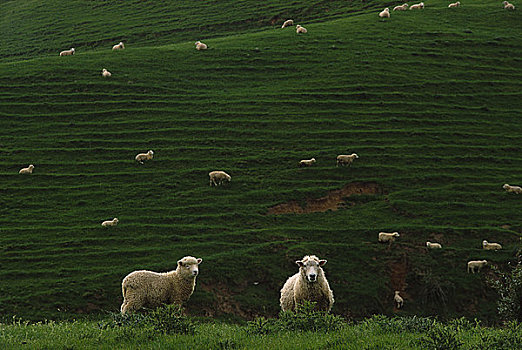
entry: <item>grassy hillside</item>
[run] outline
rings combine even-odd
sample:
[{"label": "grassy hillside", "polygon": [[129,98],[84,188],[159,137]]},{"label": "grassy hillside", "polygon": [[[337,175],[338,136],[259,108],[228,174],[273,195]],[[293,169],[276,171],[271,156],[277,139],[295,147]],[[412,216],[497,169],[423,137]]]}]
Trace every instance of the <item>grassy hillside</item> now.
[{"label": "grassy hillside", "polygon": [[[203,258],[196,290],[187,307],[191,315],[251,317],[278,313],[279,287],[297,269],[294,261],[309,253],[328,259],[325,269],[336,298],[333,312],[350,316],[361,316],[376,312],[393,313],[393,290],[402,290],[406,305],[400,314],[494,316],[494,293],[485,286],[485,274],[466,274],[468,259],[485,259],[502,268],[520,246],[522,197],[502,191],[503,183],[521,184],[522,24],[520,11],[505,12],[499,4],[480,0],[450,11],[445,1],[434,0],[424,10],[393,14],[389,21],[379,21],[375,11],[363,10],[354,17],[350,12],[368,5],[355,2],[272,1],[262,4],[253,1],[185,2],[107,2],[49,1],[3,2],[0,29],[12,31],[0,41],[0,192],[0,314],[8,317],[14,314],[36,319],[70,317],[83,313],[117,311],[121,302],[120,282],[126,274],[136,269],[170,270],[184,254]],[[297,214],[270,215],[270,208],[283,203],[327,210],[325,197],[349,184],[352,192],[375,193],[350,196],[340,209]],[[295,28],[281,29],[279,19],[273,26],[267,19],[291,17],[307,27],[308,35],[296,36]],[[229,186],[208,187],[208,171],[224,170],[233,176]],[[399,231],[402,237],[390,247],[376,243],[378,231]],[[335,155],[356,152],[360,156],[350,168],[335,168]],[[154,149],[155,159],[143,165],[135,164],[134,155]],[[483,252],[481,240],[503,243],[504,251]],[[442,242],[444,250],[427,252],[424,247],[426,240]],[[315,167],[300,170],[298,160],[316,157]],[[18,176],[18,170],[32,163],[36,166],[32,176]],[[108,230],[100,222],[117,216],[121,224]],[[199,38],[210,46],[206,52],[195,51],[193,42]],[[75,45],[76,56],[58,57],[59,50]],[[127,38],[125,51],[111,52],[111,45]],[[110,80],[100,77],[102,67],[114,73]],[[119,9],[127,15],[113,21],[108,20]]]}]

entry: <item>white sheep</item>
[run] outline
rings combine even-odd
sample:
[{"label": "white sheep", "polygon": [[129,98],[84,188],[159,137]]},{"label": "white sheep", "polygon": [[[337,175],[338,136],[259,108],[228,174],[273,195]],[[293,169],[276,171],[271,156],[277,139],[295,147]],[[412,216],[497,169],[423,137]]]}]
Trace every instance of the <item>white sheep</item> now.
[{"label": "white sheep", "polygon": [[390,18],[390,15],[389,8],[385,8],[382,12],[379,13],[379,17],[382,18]]},{"label": "white sheep", "polygon": [[213,186],[212,185],[216,186],[220,185],[225,181],[231,182],[231,176],[226,173],[227,172],[221,171],[213,171],[208,174],[210,182],[209,186]]},{"label": "white sheep", "polygon": [[103,221],[101,225],[102,227],[106,227],[115,226],[117,225],[119,221],[118,218],[114,218],[111,220]]},{"label": "white sheep", "polygon": [[320,260],[314,255],[306,256],[301,260],[295,261],[299,268],[299,272],[288,278],[281,290],[280,304],[283,311],[291,310],[295,310],[297,306],[305,301],[316,302],[315,309],[321,311],[330,311],[334,302],[333,292],[330,288],[322,267],[326,264],[327,260]]},{"label": "white sheep", "polygon": [[408,10],[406,9],[410,6],[406,3],[402,4],[404,5],[395,6],[393,9],[393,11],[403,11]]},{"label": "white sheep", "polygon": [[34,164],[33,166],[32,164],[27,167],[28,168],[23,168],[19,170],[19,174],[32,174],[34,168]]},{"label": "white sheep", "polygon": [[504,9],[511,10],[515,10],[515,6],[507,1],[504,1],[503,4],[504,5]]},{"label": "white sheep", "polygon": [[488,264],[487,260],[481,260],[473,261],[474,260],[467,262],[467,270],[468,274],[470,272],[475,273],[475,271],[480,272],[481,269]]},{"label": "white sheep", "polygon": [[503,190],[504,189],[509,193],[522,194],[522,188],[519,186],[512,186],[508,184],[504,184],[503,186]]},{"label": "white sheep", "polygon": [[402,307],[404,302],[403,298],[399,295],[400,291],[395,291],[394,301],[397,309],[403,308]]},{"label": "white sheep", "polygon": [[101,75],[104,77],[111,77],[112,74],[106,69],[104,69],[106,68],[102,69],[102,71]]},{"label": "white sheep", "polygon": [[113,46],[112,48],[113,52],[115,50],[121,50],[125,49],[125,47],[123,43],[124,42],[119,42],[119,43]]},{"label": "white sheep", "polygon": [[297,34],[302,33],[304,34],[307,33],[307,29],[303,27],[300,25],[296,25],[296,32]]},{"label": "white sheep", "polygon": [[207,49],[207,45],[199,41],[196,41],[195,43],[197,51],[198,50],[205,50]]},{"label": "white sheep", "polygon": [[398,232],[388,233],[384,232],[380,232],[378,235],[378,241],[382,243],[394,242],[396,237],[397,238],[401,236],[400,235]]},{"label": "white sheep", "polygon": [[60,52],[59,56],[65,56],[74,55],[75,51],[75,48],[71,48],[70,50],[65,50]]},{"label": "white sheep", "polygon": [[461,3],[459,2],[461,1],[458,1],[454,3],[450,3],[448,6],[448,8],[454,8],[459,7]]},{"label": "white sheep", "polygon": [[283,23],[281,28],[286,28],[284,27],[292,26],[294,25],[294,21],[292,19],[288,19],[290,20],[287,20]]},{"label": "white sheep", "polygon": [[434,243],[427,241],[426,244],[427,248],[432,249],[441,249],[442,247],[440,243]]},{"label": "white sheep", "polygon": [[352,155],[338,155],[336,159],[336,166],[342,165],[340,166],[348,165],[348,166],[356,159],[360,157],[355,153],[350,154]]},{"label": "white sheep", "polygon": [[424,4],[422,1],[421,3],[412,5],[409,8],[409,10],[418,9],[424,9]]},{"label": "white sheep", "polygon": [[502,249],[502,245],[498,243],[490,243],[486,240],[483,240],[482,245],[484,250],[500,250]]},{"label": "white sheep", "polygon": [[135,271],[129,274],[123,279],[122,286],[123,302],[121,306],[121,314],[135,312],[143,307],[154,308],[166,304],[175,304],[180,305],[187,301],[193,293],[195,286],[196,277],[199,272],[199,265],[203,259],[186,256],[178,261],[176,270],[171,271],[164,273],[160,273],[144,270]]},{"label": "white sheep", "polygon": [[146,153],[140,153],[136,155],[135,160],[141,164],[143,164],[144,161],[153,159],[154,152],[151,150],[150,150]]},{"label": "white sheep", "polygon": [[305,166],[307,167],[311,166],[316,162],[315,158],[312,158],[308,160],[302,160],[299,162],[299,166],[301,167]]}]

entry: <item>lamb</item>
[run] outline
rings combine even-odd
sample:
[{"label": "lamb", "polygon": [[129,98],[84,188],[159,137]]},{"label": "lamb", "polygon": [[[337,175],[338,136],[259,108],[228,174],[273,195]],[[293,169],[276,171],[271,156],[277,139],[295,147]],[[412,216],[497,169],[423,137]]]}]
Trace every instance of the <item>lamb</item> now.
[{"label": "lamb", "polygon": [[354,159],[359,158],[359,156],[355,153],[350,154],[352,155],[338,155],[336,159],[337,160],[336,165],[337,166],[341,165],[342,166],[346,165],[350,166]]},{"label": "lamb", "polygon": [[393,242],[396,240],[394,239],[400,237],[400,235],[398,232],[388,233],[384,232],[380,232],[378,236],[378,241],[382,243]]},{"label": "lamb", "polygon": [[307,29],[303,27],[300,25],[296,25],[296,32],[297,34],[302,33],[304,34],[307,33]]},{"label": "lamb", "polygon": [[141,153],[137,155],[136,154],[135,160],[139,162],[140,164],[144,164],[143,162],[147,160],[149,160],[153,159],[153,154],[155,153],[151,150],[150,150],[146,153]]},{"label": "lamb", "polygon": [[393,11],[403,11],[408,10],[406,9],[410,6],[406,3],[402,4],[404,5],[395,6],[393,9]]},{"label": "lamb", "polygon": [[441,244],[437,243],[432,243],[428,241],[426,243],[427,248],[432,249],[440,249],[442,248]]},{"label": "lamb", "polygon": [[404,302],[403,298],[399,295],[400,291],[395,291],[394,301],[395,301],[396,308],[398,309],[402,308]]},{"label": "lamb", "polygon": [[326,264],[327,260],[320,260],[314,255],[306,256],[301,260],[295,261],[299,268],[299,272],[288,278],[281,290],[280,304],[283,311],[291,310],[295,310],[299,304],[307,301],[316,303],[315,309],[319,311],[330,311],[334,302],[333,292],[330,288],[322,267]]},{"label": "lamb", "polygon": [[501,244],[497,243],[490,243],[486,240],[483,240],[482,245],[484,250],[501,250],[502,248]]},{"label": "lamb", "polygon": [[467,270],[468,274],[470,272],[475,273],[475,271],[481,272],[480,271],[481,269],[488,264],[487,260],[483,260],[473,261],[474,260],[467,262]]},{"label": "lamb", "polygon": [[124,42],[119,42],[119,43],[113,46],[112,48],[113,52],[115,50],[121,50],[125,49],[125,47],[123,43]]},{"label": "lamb", "polygon": [[102,73],[101,73],[103,77],[111,77],[112,74],[106,69],[104,69],[106,68],[102,69]]},{"label": "lamb", "polygon": [[60,52],[59,56],[65,56],[74,55],[75,51],[75,48],[71,48],[70,50],[65,50]]},{"label": "lamb", "polygon": [[312,158],[308,160],[302,160],[299,162],[299,166],[301,167],[305,166],[309,167],[313,165],[316,162],[315,158]]},{"label": "lamb", "polygon": [[519,186],[511,186],[508,184],[504,184],[503,186],[503,190],[504,189],[509,193],[522,194],[522,188]]},{"label": "lamb", "polygon": [[281,28],[286,28],[284,27],[292,26],[294,25],[294,21],[292,19],[288,19],[290,20],[287,20],[283,23]]},{"label": "lamb", "polygon": [[382,12],[379,13],[379,17],[382,18],[390,18],[390,15],[389,8],[385,8]]},{"label": "lamb", "polygon": [[118,218],[114,218],[111,220],[103,221],[101,225],[103,227],[115,226],[117,225],[119,221]]},{"label": "lamb", "polygon": [[122,286],[123,302],[121,306],[121,313],[123,314],[135,312],[143,307],[154,308],[166,304],[175,304],[180,305],[186,302],[194,292],[196,277],[199,272],[199,265],[203,259],[190,256],[186,256],[178,261],[176,270],[160,273],[144,270],[135,271],[129,274],[123,279]]},{"label": "lamb", "polygon": [[32,165],[30,165],[26,168],[24,168],[20,169],[19,174],[32,174],[34,167],[34,165],[30,164]]},{"label": "lamb", "polygon": [[213,171],[208,174],[210,179],[210,183],[209,186],[213,186],[212,185],[216,186],[220,185],[225,181],[231,182],[231,176],[226,173],[227,172],[221,171]]},{"label": "lamb", "polygon": [[423,9],[424,7],[424,3],[422,2],[418,4],[415,4],[409,7],[409,10],[418,9]]},{"label": "lamb", "polygon": [[207,49],[207,45],[199,41],[196,41],[195,43],[197,51],[198,50],[205,50]]},{"label": "lamb", "polygon": [[454,3],[450,3],[448,6],[448,8],[452,8],[459,7],[460,5],[460,1],[458,1]]},{"label": "lamb", "polygon": [[511,10],[515,10],[515,6],[507,1],[504,1],[503,4],[504,5],[504,9]]}]

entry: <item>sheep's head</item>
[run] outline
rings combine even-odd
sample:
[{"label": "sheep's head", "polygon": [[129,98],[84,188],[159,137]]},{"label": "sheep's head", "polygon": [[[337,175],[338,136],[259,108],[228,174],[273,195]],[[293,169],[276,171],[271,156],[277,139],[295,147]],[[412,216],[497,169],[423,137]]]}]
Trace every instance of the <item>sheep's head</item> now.
[{"label": "sheep's head", "polygon": [[316,159],[315,158],[311,158],[311,162],[314,163],[316,162]]},{"label": "sheep's head", "polygon": [[398,232],[394,232],[391,234],[395,237],[400,237],[400,234]]},{"label": "sheep's head", "polygon": [[116,225],[119,221],[118,218],[114,218],[113,221]]},{"label": "sheep's head", "polygon": [[487,240],[483,240],[482,244],[483,246],[487,246],[488,245],[488,241]]},{"label": "sheep's head", "polygon": [[177,265],[178,264],[177,270],[179,274],[187,278],[194,278],[198,275],[199,271],[199,265],[202,261],[202,259],[200,258],[195,258],[191,256],[187,256],[177,261]]},{"label": "sheep's head", "polygon": [[407,8],[410,6],[406,3],[405,2],[402,6],[406,8]]},{"label": "sheep's head", "polygon": [[225,174],[227,181],[230,182],[231,180],[231,176],[227,174]]},{"label": "sheep's head", "polygon": [[321,267],[326,264],[327,260],[320,260],[314,255],[310,256],[306,256],[301,260],[296,261],[296,263],[300,268],[300,273],[308,282],[312,283],[316,282],[319,275],[322,271]]},{"label": "sheep's head", "polygon": [[30,164],[28,168],[31,170],[35,169],[34,168],[34,165],[31,164],[31,166]]},{"label": "sheep's head", "polygon": [[198,45],[202,43],[200,41],[196,41],[195,44],[196,45]]},{"label": "sheep's head", "polygon": [[396,290],[395,293],[395,295],[399,295],[400,291]]},{"label": "sheep's head", "polygon": [[301,28],[301,25],[296,25],[297,30],[298,29]]},{"label": "sheep's head", "polygon": [[147,153],[148,155],[153,156],[154,152],[151,150],[150,149]]},{"label": "sheep's head", "polygon": [[389,12],[389,8],[385,8],[384,10],[385,12]]},{"label": "sheep's head", "polygon": [[71,50],[74,54],[75,51],[75,48],[71,48]]},{"label": "sheep's head", "polygon": [[508,4],[508,1],[502,1],[504,2],[501,4],[506,5]]},{"label": "sheep's head", "polygon": [[427,247],[429,247],[431,243],[432,242],[427,241],[426,244]]},{"label": "sheep's head", "polygon": [[508,184],[504,184],[503,187],[505,189],[507,189],[511,186]]},{"label": "sheep's head", "polygon": [[352,153],[351,156],[354,158],[359,158],[359,157],[356,153]]}]

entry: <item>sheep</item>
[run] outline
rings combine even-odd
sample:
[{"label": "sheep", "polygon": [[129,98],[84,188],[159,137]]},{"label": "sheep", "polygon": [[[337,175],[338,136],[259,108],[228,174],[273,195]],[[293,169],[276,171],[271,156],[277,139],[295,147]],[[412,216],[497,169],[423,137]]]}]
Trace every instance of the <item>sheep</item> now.
[{"label": "sheep", "polygon": [[474,260],[467,262],[467,272],[470,273],[470,272],[475,273],[475,269],[476,270],[479,272],[483,267],[488,265],[488,264],[487,260],[483,260],[473,261]]},{"label": "sheep", "polygon": [[399,295],[400,291],[395,291],[394,301],[395,301],[396,308],[398,309],[402,308],[404,302],[403,298]]},{"label": "sheep", "polygon": [[459,7],[460,5],[460,1],[458,1],[454,3],[450,3],[448,6],[448,8],[452,8]]},{"label": "sheep", "polygon": [[426,244],[427,248],[432,249],[441,249],[442,247],[440,243],[434,243],[427,241]]},{"label": "sheep", "polygon": [[418,9],[423,9],[424,7],[424,3],[422,2],[418,4],[415,4],[409,7],[409,10]]},{"label": "sheep", "polygon": [[103,227],[115,226],[117,225],[119,221],[118,218],[114,218],[111,220],[103,221],[101,225]]},{"label": "sheep", "polygon": [[382,18],[390,18],[390,15],[389,8],[385,8],[382,12],[379,13],[379,17]]},{"label": "sheep", "polygon": [[396,240],[394,239],[400,237],[400,235],[398,232],[388,233],[384,232],[380,232],[378,235],[378,241],[382,243],[393,242]]},{"label": "sheep", "polygon": [[199,272],[199,265],[203,259],[190,256],[186,256],[178,261],[176,270],[160,273],[144,270],[135,271],[129,274],[123,279],[122,286],[123,302],[120,310],[122,314],[135,312],[143,307],[154,308],[166,304],[175,304],[180,305],[186,302],[194,292],[196,277]]},{"label": "sheep", "polygon": [[151,150],[150,150],[146,153],[141,153],[136,155],[135,160],[141,164],[143,164],[144,161],[153,159],[153,154],[155,153]]},{"label": "sheep", "polygon": [[503,4],[504,5],[504,9],[511,10],[515,10],[515,6],[507,1],[504,1]]},{"label": "sheep", "polygon": [[205,50],[207,49],[207,45],[199,41],[196,41],[195,43],[197,51],[198,50]]},{"label": "sheep", "polygon": [[115,50],[121,50],[125,49],[125,47],[123,43],[124,42],[119,42],[119,43],[113,46],[112,48],[113,52]]},{"label": "sheep", "polygon": [[28,168],[23,168],[19,170],[19,174],[32,174],[34,168],[34,164],[33,166],[32,164],[27,167]]},{"label": "sheep", "polygon": [[283,23],[281,28],[286,28],[284,27],[292,26],[294,25],[294,21],[292,19],[288,19],[290,20],[287,20]]},{"label": "sheep", "polygon": [[522,188],[519,186],[512,186],[508,184],[504,184],[503,186],[503,190],[504,189],[509,193],[522,194]]},{"label": "sheep", "polygon": [[483,240],[482,245],[484,250],[500,250],[502,249],[502,245],[498,243],[490,243],[486,240]]},{"label": "sheep", "polygon": [[302,33],[304,34],[307,33],[307,29],[303,27],[300,25],[296,25],[296,32],[297,34]]},{"label": "sheep", "polygon": [[408,10],[406,9],[410,6],[406,3],[402,4],[404,5],[395,6],[393,9],[393,11],[403,11]]},{"label": "sheep", "polygon": [[299,166],[301,167],[305,166],[309,167],[313,165],[316,162],[315,158],[312,158],[308,160],[302,160],[299,162]]},{"label": "sheep", "polygon": [[71,48],[70,50],[65,50],[60,52],[59,56],[65,56],[74,55],[75,51],[75,48]]},{"label": "sheep", "polygon": [[346,165],[350,166],[354,159],[359,158],[359,156],[355,153],[350,154],[352,155],[338,155],[336,159],[337,160],[336,165],[337,166],[341,165],[342,166]]},{"label": "sheep", "polygon": [[221,171],[213,171],[208,174],[209,176],[210,182],[209,186],[213,186],[212,185],[216,186],[220,185],[225,181],[231,182],[231,176],[226,173],[227,172]]},{"label": "sheep", "polygon": [[111,77],[112,74],[106,69],[104,69],[106,68],[102,69],[102,71],[101,75],[104,77]]},{"label": "sheep", "polygon": [[321,311],[330,311],[334,302],[333,292],[330,288],[322,267],[326,264],[327,260],[320,260],[314,255],[306,256],[301,260],[295,261],[299,268],[299,272],[288,278],[281,290],[280,304],[283,311],[294,310],[301,304],[306,301],[312,302],[316,302],[315,309]]}]

